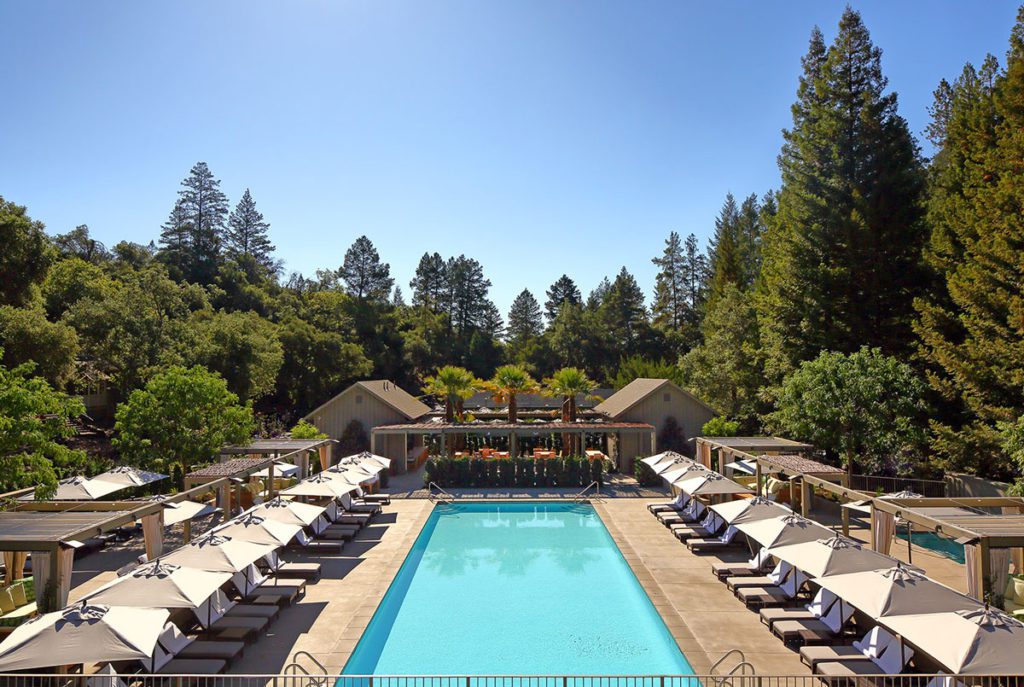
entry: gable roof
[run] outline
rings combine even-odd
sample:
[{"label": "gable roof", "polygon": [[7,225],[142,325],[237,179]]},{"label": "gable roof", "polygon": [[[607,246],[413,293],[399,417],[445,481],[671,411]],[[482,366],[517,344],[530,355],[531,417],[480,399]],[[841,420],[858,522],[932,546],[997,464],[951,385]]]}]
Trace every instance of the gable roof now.
[{"label": "gable roof", "polygon": [[[562,403],[561,397],[554,398],[538,394],[517,394],[517,407],[521,410],[539,409],[546,410],[556,410],[560,408]],[[500,403],[494,400],[492,392],[478,392],[464,402],[464,408],[498,409],[507,407],[507,403]],[[613,394],[615,390],[597,388],[590,395],[580,394],[577,398],[577,407],[582,410],[592,408]]]},{"label": "gable roof", "polygon": [[686,397],[715,415],[719,414],[712,407],[694,395],[667,379],[637,378],[596,406],[596,411],[614,418],[622,414],[666,385],[668,385]]},{"label": "gable roof", "polygon": [[321,411],[335,400],[357,388],[362,389],[410,420],[414,420],[430,412],[430,408],[390,380],[367,380],[357,382],[308,413],[304,419],[308,420]]}]

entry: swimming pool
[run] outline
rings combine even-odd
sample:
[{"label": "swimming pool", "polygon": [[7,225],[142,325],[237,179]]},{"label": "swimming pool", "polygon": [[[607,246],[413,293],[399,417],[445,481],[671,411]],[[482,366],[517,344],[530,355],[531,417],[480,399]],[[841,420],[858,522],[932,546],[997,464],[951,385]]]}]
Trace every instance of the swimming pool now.
[{"label": "swimming pool", "polygon": [[436,505],[344,669],[347,675],[499,675],[692,674],[691,668],[594,509],[586,504],[501,502]]},{"label": "swimming pool", "polygon": [[[916,532],[912,534],[912,544],[935,552],[954,561],[965,564],[965,557],[964,546],[951,539],[944,537],[933,532]],[[906,530],[897,531],[896,536],[903,541],[907,540]]]}]

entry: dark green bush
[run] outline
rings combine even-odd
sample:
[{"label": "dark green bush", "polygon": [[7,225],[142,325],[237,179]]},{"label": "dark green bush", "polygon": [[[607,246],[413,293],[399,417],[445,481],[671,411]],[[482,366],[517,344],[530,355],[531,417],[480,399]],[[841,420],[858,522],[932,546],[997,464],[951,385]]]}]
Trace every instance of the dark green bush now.
[{"label": "dark green bush", "polygon": [[512,459],[507,458],[503,458],[491,461],[496,464],[498,472],[498,485],[507,488],[515,486],[515,470]]},{"label": "dark green bush", "polygon": [[549,487],[554,487],[563,486],[562,474],[563,462],[562,458],[549,458],[544,460],[545,466],[545,484]]},{"label": "dark green bush", "polygon": [[660,486],[662,481],[651,467],[639,460],[634,462],[634,475],[636,479],[641,486]]},{"label": "dark green bush", "polygon": [[590,479],[587,481],[596,481],[603,486],[604,482],[604,465],[602,460],[593,460],[589,461],[590,465]]},{"label": "dark green bush", "polygon": [[515,486],[523,488],[528,487],[533,487],[535,478],[534,463],[532,459],[524,458],[521,457],[514,459],[515,467]]},{"label": "dark green bush", "polygon": [[485,460],[477,458],[472,458],[468,460],[470,467],[470,485],[473,487],[481,487],[486,486],[485,481],[486,471]]},{"label": "dark green bush", "polygon": [[499,465],[497,460],[489,459],[481,461],[480,462],[484,463],[484,481],[482,486],[493,487],[500,486]]}]

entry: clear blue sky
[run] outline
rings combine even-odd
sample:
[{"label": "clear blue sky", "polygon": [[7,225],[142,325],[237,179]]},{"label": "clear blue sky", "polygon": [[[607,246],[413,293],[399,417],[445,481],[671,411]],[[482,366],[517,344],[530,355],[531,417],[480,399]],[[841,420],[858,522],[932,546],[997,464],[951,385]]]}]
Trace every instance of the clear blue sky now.
[{"label": "clear blue sky", "polygon": [[[845,3],[819,0],[764,2],[481,0],[344,0],[130,2],[45,0],[0,0],[5,105],[0,112],[0,195],[24,205],[55,234],[85,222],[102,242],[155,240],[184,176],[195,161],[207,161],[233,204],[247,186],[272,226],[272,235],[288,271],[338,266],[353,238],[366,233],[374,242],[404,290],[423,251],[475,256],[493,283],[492,296],[503,311],[524,286],[539,296],[564,271],[576,278],[584,292],[625,264],[650,294],[657,255],[670,229],[707,238],[725,194],[762,193],[778,184],[776,160],[811,27],[817,23],[831,40]],[[988,51],[1003,59],[1017,7],[1014,2],[901,1],[855,2],[883,53],[883,67],[915,134],[921,139],[932,91],[941,77],[955,78],[966,61],[980,62]]]}]

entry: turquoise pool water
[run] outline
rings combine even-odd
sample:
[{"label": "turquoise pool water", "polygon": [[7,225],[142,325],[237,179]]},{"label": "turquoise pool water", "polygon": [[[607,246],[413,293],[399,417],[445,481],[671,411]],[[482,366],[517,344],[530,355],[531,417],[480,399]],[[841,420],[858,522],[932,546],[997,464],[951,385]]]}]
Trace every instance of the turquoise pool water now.
[{"label": "turquoise pool water", "polygon": [[501,502],[436,506],[342,672],[349,675],[499,675],[692,674],[691,668],[593,508],[588,505]]},{"label": "turquoise pool water", "polygon": [[[965,563],[964,546],[952,540],[932,532],[914,532],[912,536],[912,544],[933,551],[962,564]],[[907,532],[903,531],[897,531],[896,536],[903,541],[907,541]]]}]

